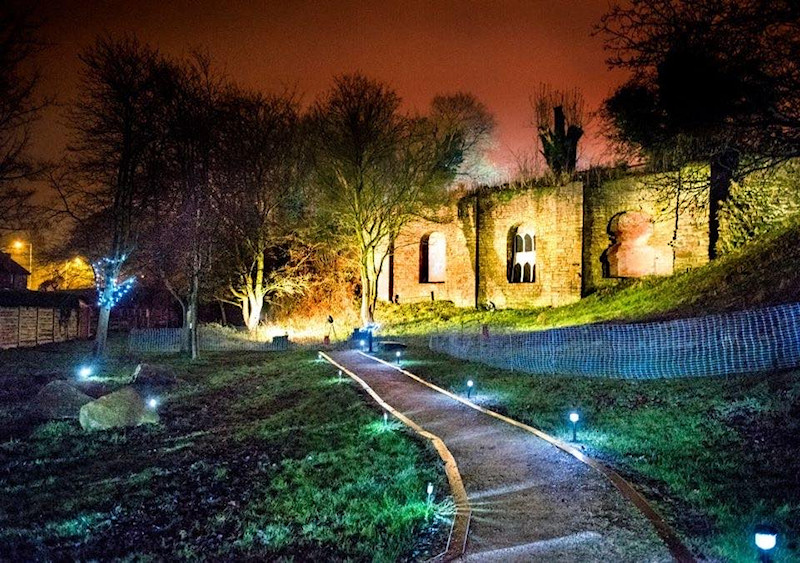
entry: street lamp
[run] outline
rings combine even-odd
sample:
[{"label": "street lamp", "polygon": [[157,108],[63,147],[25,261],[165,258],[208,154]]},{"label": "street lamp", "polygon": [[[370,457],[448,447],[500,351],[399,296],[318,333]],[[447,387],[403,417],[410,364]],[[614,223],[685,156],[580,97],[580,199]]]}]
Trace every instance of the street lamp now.
[{"label": "street lamp", "polygon": [[[18,251],[23,251],[25,245],[24,241],[18,239],[11,244],[13,248]],[[32,243],[28,242],[29,256],[29,262],[28,266],[29,266],[28,270],[32,277],[33,272],[32,263]]]}]

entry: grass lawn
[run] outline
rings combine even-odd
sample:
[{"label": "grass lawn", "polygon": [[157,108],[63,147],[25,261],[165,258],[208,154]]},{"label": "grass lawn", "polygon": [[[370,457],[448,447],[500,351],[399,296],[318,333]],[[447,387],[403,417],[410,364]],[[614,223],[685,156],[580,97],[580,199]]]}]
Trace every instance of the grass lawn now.
[{"label": "grass lawn", "polygon": [[[161,398],[161,424],[85,434],[75,420],[30,424],[22,408],[43,384],[54,378],[69,378],[90,347],[84,342],[0,353],[0,559],[18,560],[167,559],[355,560],[389,561],[425,558],[442,549],[449,523],[426,514],[425,487],[431,481],[439,492],[448,490],[441,464],[433,449],[396,426],[384,429],[380,418],[348,380],[338,383],[331,366],[315,360],[314,352],[207,354],[194,364],[178,358],[148,359],[173,365],[185,383]],[[110,388],[121,385],[138,360],[118,354],[100,370]],[[441,498],[433,512],[445,512],[450,499]]]},{"label": "grass lawn", "polygon": [[533,425],[564,440],[572,439],[566,416],[573,409],[580,411],[579,442],[586,452],[609,463],[639,487],[694,549],[713,560],[756,561],[752,538],[753,527],[760,522],[776,524],[781,532],[775,561],[800,561],[800,547],[797,542],[800,526],[800,371],[762,376],[658,381],[633,381],[539,376],[515,373],[435,354],[422,347],[411,347],[403,363],[407,369],[447,389],[465,395],[467,378],[476,381],[477,403]]}]

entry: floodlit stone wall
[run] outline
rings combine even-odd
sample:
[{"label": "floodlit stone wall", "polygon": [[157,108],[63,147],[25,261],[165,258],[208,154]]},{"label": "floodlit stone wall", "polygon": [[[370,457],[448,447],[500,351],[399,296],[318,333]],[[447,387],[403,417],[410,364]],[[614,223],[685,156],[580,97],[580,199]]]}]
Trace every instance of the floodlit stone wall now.
[{"label": "floodlit stone wall", "polygon": [[[391,267],[383,267],[383,272],[390,272],[394,275],[391,282],[383,282],[383,287],[390,286],[393,296],[397,296],[400,303],[412,303],[435,300],[449,300],[460,306],[475,306],[475,272],[474,249],[475,241],[474,208],[463,201],[440,210],[435,221],[419,220],[407,225],[395,242]],[[432,258],[443,268],[437,271],[432,282],[423,275],[423,269],[430,266],[430,260],[426,261],[422,252],[432,249],[424,242],[432,237],[443,242],[444,260],[436,260],[442,246],[435,246]]]},{"label": "floodlit stone wall", "polygon": [[626,212],[646,215],[652,219],[652,229],[644,246],[653,264],[643,275],[666,275],[703,265],[707,262],[708,224],[706,211],[686,201],[682,201],[676,227],[675,196],[659,188],[657,175],[633,175],[617,179],[601,181],[587,181],[584,185],[584,215],[582,271],[583,294],[587,295],[600,288],[616,284],[626,277],[642,277],[621,275],[608,265],[608,254],[615,242],[612,231],[619,215]]},{"label": "floodlit stone wall", "polygon": [[[396,299],[400,303],[447,300],[464,307],[478,305],[502,308],[516,308],[566,305],[599,288],[617,283],[624,278],[669,274],[704,264],[707,260],[708,227],[704,210],[682,203],[676,226],[675,201],[649,184],[653,176],[639,175],[613,179],[571,183],[563,186],[493,189],[467,195],[440,210],[434,220],[417,220],[406,226],[395,242],[391,263],[383,266],[380,297],[384,300]],[[521,251],[515,244],[516,233],[523,233]],[[531,249],[525,247],[525,235],[530,235]],[[520,271],[515,276],[514,265],[519,264]]]}]

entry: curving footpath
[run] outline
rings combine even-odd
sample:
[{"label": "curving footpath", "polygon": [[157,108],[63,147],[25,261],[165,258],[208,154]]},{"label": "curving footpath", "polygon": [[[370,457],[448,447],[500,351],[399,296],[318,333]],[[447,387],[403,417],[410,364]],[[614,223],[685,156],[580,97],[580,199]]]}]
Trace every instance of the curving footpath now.
[{"label": "curving footpath", "polygon": [[457,463],[471,510],[471,518],[463,561],[537,561],[560,562],[588,561],[641,562],[672,561],[673,557],[650,523],[603,474],[530,432],[474,409],[413,379],[389,365],[355,351],[329,353],[334,362],[355,375],[402,418],[442,441]]}]

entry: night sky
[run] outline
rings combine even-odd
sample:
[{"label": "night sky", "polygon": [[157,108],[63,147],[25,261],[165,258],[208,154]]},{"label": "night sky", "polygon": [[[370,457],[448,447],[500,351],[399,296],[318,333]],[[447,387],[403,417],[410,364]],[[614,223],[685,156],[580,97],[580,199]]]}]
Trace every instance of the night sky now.
[{"label": "night sky", "polygon": [[[434,94],[462,90],[474,92],[498,119],[497,147],[492,156],[501,168],[513,169],[514,155],[535,151],[529,97],[541,81],[562,88],[580,87],[592,111],[624,76],[605,67],[601,38],[589,36],[593,26],[608,7],[608,0],[458,1],[285,1],[281,2],[133,0],[129,1],[56,0],[42,4],[40,14],[47,20],[41,34],[52,44],[41,60],[42,92],[55,96],[62,105],[75,97],[79,66],[76,54],[99,33],[132,33],[170,54],[180,54],[195,46],[207,47],[216,61],[240,84],[270,92],[288,87],[299,91],[305,104],[330,85],[333,74],[358,70],[393,85],[411,109],[425,110]],[[67,136],[58,109],[48,111],[37,128],[36,147],[38,154],[53,158],[59,155]],[[594,122],[587,130],[581,158],[583,166],[608,158]]]}]

